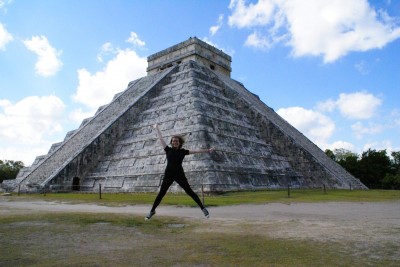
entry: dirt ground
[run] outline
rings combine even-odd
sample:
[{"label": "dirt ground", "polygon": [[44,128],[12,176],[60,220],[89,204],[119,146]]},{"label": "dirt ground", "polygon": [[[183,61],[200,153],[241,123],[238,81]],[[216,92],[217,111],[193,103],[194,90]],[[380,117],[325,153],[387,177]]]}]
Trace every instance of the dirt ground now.
[{"label": "dirt ground", "polygon": [[[274,226],[274,231],[267,233],[272,236],[287,238],[304,238],[324,241],[328,239],[333,240],[349,239],[362,241],[367,240],[400,242],[400,201],[398,202],[368,202],[360,203],[340,202],[318,203],[296,203],[288,204],[272,203],[261,205],[241,205],[222,207],[209,207],[210,218],[205,222],[219,228],[225,225],[241,225],[245,224]],[[141,215],[145,216],[150,207],[142,205],[111,207],[92,204],[76,204],[42,201],[10,201],[5,197],[0,197],[0,213],[14,214],[39,211],[70,212],[115,213]],[[160,205],[155,216],[166,216],[179,217],[191,220],[205,220],[199,208],[168,206]]]},{"label": "dirt ground", "polygon": [[[358,249],[369,250],[377,255],[388,255],[379,249],[388,247],[398,248],[400,243],[400,201],[393,202],[362,202],[295,203],[289,204],[272,203],[260,205],[241,205],[222,207],[209,207],[210,219],[205,219],[200,209],[196,208],[171,206],[162,205],[158,207],[156,216],[170,216],[203,223],[199,231],[220,232],[229,232],[246,231],[253,234],[264,235],[271,237],[302,240],[329,241],[333,242],[358,244]],[[39,211],[54,212],[61,212],[110,213],[140,215],[146,215],[150,207],[141,205],[114,207],[102,206],[94,204],[77,204],[41,201],[14,201],[9,197],[0,196],[0,214],[15,214],[34,213]],[[400,260],[400,250],[390,252],[390,257],[395,261]]]}]

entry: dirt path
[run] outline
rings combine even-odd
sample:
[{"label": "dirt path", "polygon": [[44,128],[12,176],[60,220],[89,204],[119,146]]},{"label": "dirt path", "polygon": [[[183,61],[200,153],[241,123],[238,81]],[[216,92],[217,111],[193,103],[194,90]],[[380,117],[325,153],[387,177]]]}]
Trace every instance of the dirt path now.
[{"label": "dirt path", "polygon": [[[341,202],[331,202],[327,203],[297,203],[287,204],[273,203],[261,205],[240,205],[224,207],[209,207],[211,218],[205,222],[207,226],[213,225],[212,229],[221,228],[229,224],[229,229],[239,229],[244,225],[257,225],[256,229],[260,230],[264,227],[268,227],[268,235],[290,238],[302,238],[322,240],[335,240],[348,239],[358,241],[362,240],[400,242],[400,202],[359,203]],[[41,201],[11,201],[5,197],[0,197],[0,213],[21,213],[41,211],[60,212],[84,212],[132,214],[145,216],[150,206],[139,205],[116,207],[111,207],[92,204],[77,204]],[[205,220],[199,208],[168,206],[161,205],[157,210],[156,216],[172,216],[192,220]]]},{"label": "dirt path", "polygon": [[[242,205],[222,207],[209,207],[211,218],[205,219],[200,209],[196,208],[160,205],[154,220],[159,220],[161,224],[156,223],[137,227],[128,227],[103,223],[94,223],[83,226],[68,222],[55,224],[44,221],[7,223],[1,224],[2,236],[0,246],[5,253],[0,258],[0,266],[25,266],[53,260],[57,266],[133,266],[128,262],[140,260],[138,266],[149,266],[160,265],[160,261],[170,260],[172,266],[189,266],[176,264],[182,261],[182,253],[189,255],[188,263],[193,255],[192,239],[197,239],[202,246],[202,250],[219,259],[219,254],[225,255],[226,251],[215,249],[222,247],[232,240],[245,240],[244,246],[254,244],[248,240],[256,238],[259,245],[269,249],[283,240],[288,245],[306,244],[303,248],[315,248],[311,244],[318,246],[315,252],[319,261],[312,266],[323,266],[325,255],[338,255],[338,261],[329,259],[336,264],[330,266],[341,266],[343,252],[347,257],[345,266],[399,266],[400,258],[400,201],[389,202],[357,202],[294,203],[290,204],[272,203],[260,205]],[[129,215],[124,220],[129,220],[130,215],[137,215],[144,218],[150,207],[149,205],[132,205],[113,207],[84,203],[75,204],[0,196],[0,216],[18,214],[57,213],[61,212],[70,213],[74,212],[121,214]],[[291,260],[301,257],[313,257],[313,251],[301,250],[303,254],[299,256],[287,255]],[[179,253],[165,245],[172,242],[182,246]],[[172,224],[162,216],[171,216],[177,218]],[[220,238],[211,238],[209,244],[199,237],[213,237],[214,235]],[[185,227],[186,224],[191,226],[178,231],[168,228]],[[153,250],[157,250],[157,258],[151,256]],[[10,244],[14,245],[11,250],[7,250]],[[202,261],[202,252],[197,257]],[[279,255],[281,248],[275,248]],[[42,227],[47,227],[47,231],[43,231]],[[252,247],[245,251],[254,251]],[[66,265],[63,259],[69,259]],[[290,246],[291,251],[298,251]],[[246,253],[239,256],[247,257]],[[211,264],[199,266],[214,266]],[[152,231],[158,232],[153,236]]]}]

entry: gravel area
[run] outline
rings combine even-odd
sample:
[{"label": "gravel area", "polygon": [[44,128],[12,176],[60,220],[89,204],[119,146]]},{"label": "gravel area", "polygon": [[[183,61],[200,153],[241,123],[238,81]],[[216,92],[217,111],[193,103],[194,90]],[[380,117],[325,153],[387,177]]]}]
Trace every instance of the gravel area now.
[{"label": "gravel area", "polygon": [[[221,207],[209,207],[210,218],[206,223],[220,225],[225,223],[234,224],[261,224],[276,225],[276,233],[269,233],[276,235],[285,235],[289,237],[312,238],[321,239],[328,238],[347,238],[351,235],[357,238],[361,238],[366,235],[372,238],[394,240],[400,241],[400,201],[394,202],[339,202],[317,203],[297,203],[287,204],[273,203],[258,205],[240,205]],[[7,214],[27,213],[38,211],[61,212],[78,212],[111,213],[146,215],[150,207],[146,205],[139,205],[112,207],[86,203],[77,204],[43,201],[13,201],[6,197],[0,197],[0,213]],[[195,220],[204,220],[201,210],[197,208],[160,205],[155,216],[169,216]]]},{"label": "gravel area", "polygon": [[[368,250],[378,255],[386,255],[385,251],[380,251],[387,247],[400,248],[400,201],[392,202],[339,202],[317,203],[295,203],[289,204],[273,203],[258,205],[241,205],[221,207],[209,207],[210,219],[205,219],[200,209],[196,208],[159,205],[156,216],[171,216],[203,223],[198,231],[223,232],[246,232],[269,236],[268,237],[304,240],[313,240],[327,242],[339,242],[343,244],[357,244],[358,248],[368,252]],[[15,201],[8,197],[0,196],[0,214],[14,214],[33,213],[41,211],[54,212],[115,213],[121,214],[146,215],[150,207],[146,205],[140,205],[112,207],[85,203],[77,204],[43,201]],[[396,260],[400,259],[400,250],[391,252],[390,257]]]}]

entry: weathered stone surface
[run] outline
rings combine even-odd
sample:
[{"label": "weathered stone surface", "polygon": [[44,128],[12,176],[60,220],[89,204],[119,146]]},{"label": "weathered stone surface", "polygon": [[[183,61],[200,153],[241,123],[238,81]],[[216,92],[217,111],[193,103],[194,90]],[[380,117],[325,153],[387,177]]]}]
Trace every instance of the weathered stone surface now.
[{"label": "weathered stone surface", "polygon": [[147,71],[149,75],[156,73],[166,68],[189,61],[195,61],[203,65],[208,67],[214,71],[230,77],[231,69],[230,62],[231,64],[231,57],[212,46],[196,38],[190,38],[186,41],[178,44],[152,55],[148,57],[148,66]]},{"label": "weathered stone surface", "polygon": [[[166,141],[173,135],[179,134],[184,136],[186,149],[216,148],[215,153],[190,155],[186,157],[183,165],[190,183],[197,191],[203,187],[205,191],[251,190],[261,188],[284,188],[288,186],[303,188],[326,187],[367,189],[364,185],[328,157],[314,144],[250,92],[240,83],[230,78],[230,57],[204,43],[196,38],[192,38],[183,43],[149,57],[149,72],[147,76],[130,83],[125,91],[116,95],[110,104],[100,107],[94,117],[86,119],[79,128],[68,133],[63,142],[54,144],[47,155],[38,158],[32,166],[21,171],[13,185],[9,184],[8,189],[19,184],[22,190],[34,191],[46,186],[53,190],[67,190],[96,191],[100,189],[110,192],[137,192],[156,191],[161,183],[166,161],[164,152],[152,127],[153,123],[158,123]],[[228,65],[222,72],[212,64],[219,60]],[[175,183],[170,191],[181,190]]]}]

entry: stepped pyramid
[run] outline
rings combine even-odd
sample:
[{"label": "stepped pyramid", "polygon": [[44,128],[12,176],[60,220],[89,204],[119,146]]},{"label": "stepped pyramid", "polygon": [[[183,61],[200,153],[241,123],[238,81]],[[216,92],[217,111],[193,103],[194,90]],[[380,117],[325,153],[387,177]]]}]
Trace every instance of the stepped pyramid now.
[{"label": "stepped pyramid", "polygon": [[[148,57],[147,76],[130,82],[126,90],[116,95],[108,105],[100,107],[94,116],[83,121],[79,128],[68,133],[63,141],[52,145],[47,155],[37,157],[32,166],[22,169],[15,181],[6,181],[2,186],[7,189],[34,192],[44,189],[68,191],[72,190],[91,191],[103,190],[107,192],[138,192],[157,191],[163,177],[166,159],[153,126],[157,121],[167,143],[172,135],[181,134],[187,140],[184,147],[190,150],[213,147],[217,150],[210,154],[197,154],[186,156],[183,165],[189,182],[195,190],[199,191],[201,187],[207,192],[262,189],[267,188],[285,188],[289,185],[295,188],[313,188],[317,187],[367,189],[362,183],[333,161],[320,149],[241,84],[230,78],[232,57],[195,37]],[[180,187],[174,184],[170,191],[180,191]]]}]

